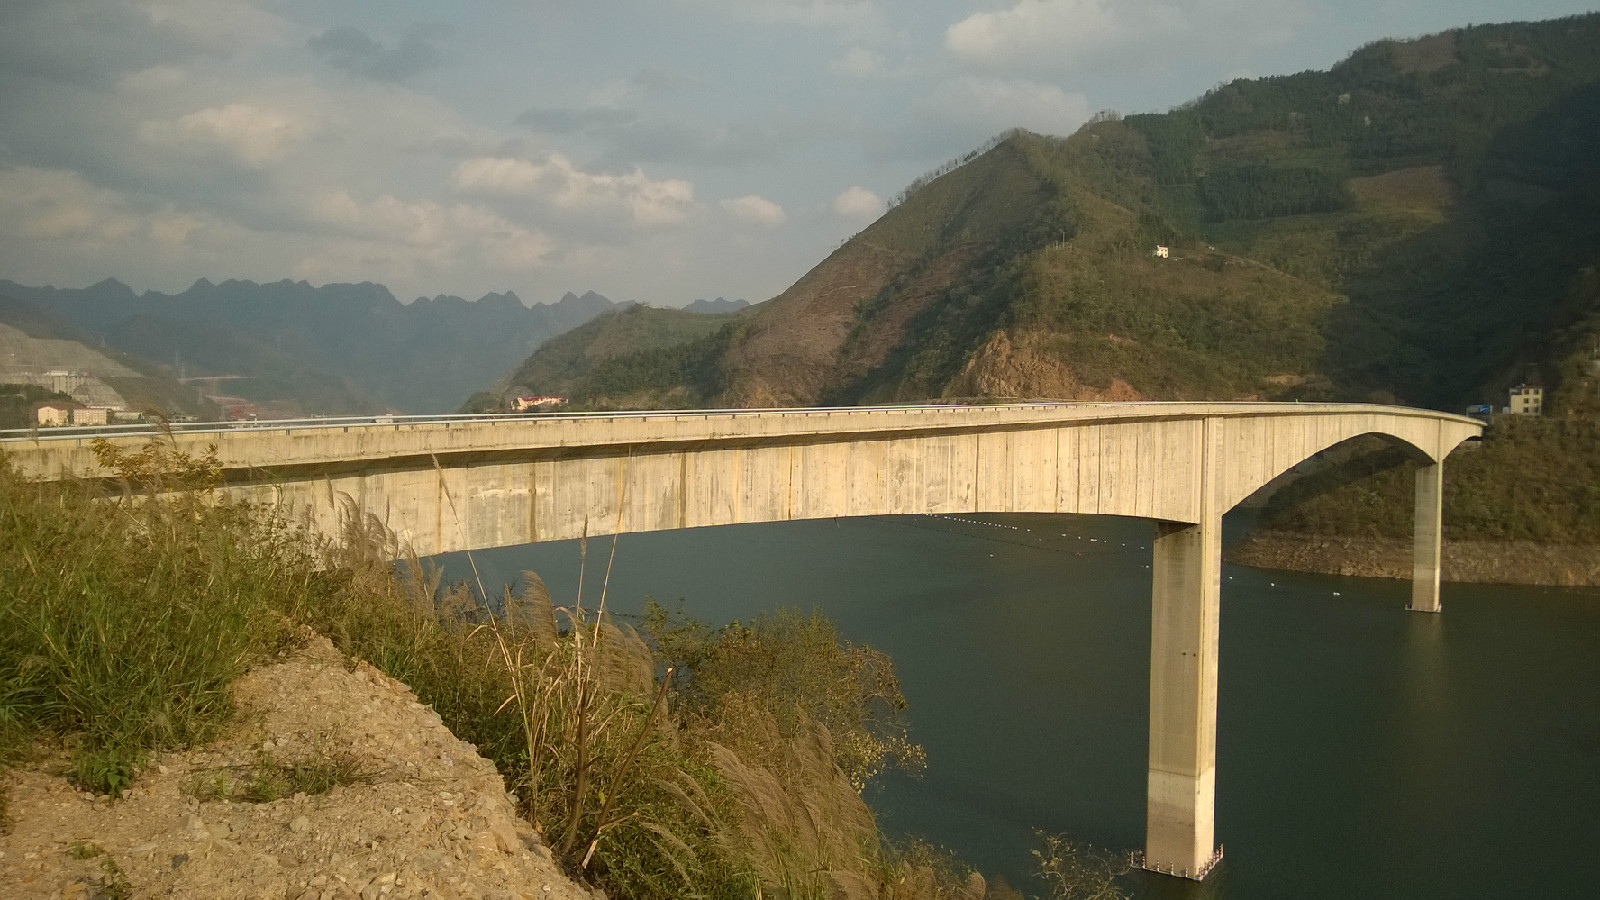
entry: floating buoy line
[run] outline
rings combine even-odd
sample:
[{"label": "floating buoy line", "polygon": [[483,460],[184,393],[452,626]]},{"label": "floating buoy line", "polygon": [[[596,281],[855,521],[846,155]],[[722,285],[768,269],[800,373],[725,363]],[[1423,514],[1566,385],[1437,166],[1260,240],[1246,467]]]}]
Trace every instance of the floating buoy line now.
[{"label": "floating buoy line", "polygon": [[[926,514],[915,516],[899,516],[887,517],[906,526],[950,534],[957,534],[982,540],[1010,544],[1077,557],[1107,557],[1150,553],[1150,545],[1119,541],[1041,528],[1036,531],[1030,527],[983,520],[955,514]],[[917,522],[918,519],[935,520],[969,526],[984,530],[976,534]],[[1043,541],[1074,537],[1085,544],[1080,550]],[[1031,538],[1024,535],[1038,535]]]}]

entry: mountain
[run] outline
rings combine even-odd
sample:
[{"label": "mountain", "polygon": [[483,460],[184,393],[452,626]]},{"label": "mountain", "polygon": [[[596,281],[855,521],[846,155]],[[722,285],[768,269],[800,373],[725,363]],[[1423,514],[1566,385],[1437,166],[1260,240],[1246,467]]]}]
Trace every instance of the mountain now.
[{"label": "mountain", "polygon": [[688,312],[702,314],[720,314],[736,312],[749,306],[748,300],[740,299],[732,301],[719,297],[713,300],[698,299],[686,305],[683,309]]},{"label": "mountain", "polygon": [[402,305],[384,286],[370,283],[312,286],[305,282],[198,281],[181,294],[138,293],[111,279],[83,289],[32,288],[0,280],[0,294],[27,301],[111,346],[171,364],[176,374],[212,380],[212,387],[288,414],[362,413],[389,409],[407,412],[443,412],[453,409],[464,394],[502,374],[545,340],[616,306],[598,293],[568,294],[555,304],[524,305],[514,293],[489,294],[475,302],[443,295]]},{"label": "mountain", "polygon": [[[567,395],[576,404],[591,407],[626,408],[650,401],[672,403],[671,396],[648,390],[636,396],[630,364],[618,364],[621,359],[630,360],[632,366],[651,373],[698,348],[697,341],[720,331],[738,318],[738,312],[712,313],[631,305],[604,314],[547,342],[490,390],[496,407],[505,405],[502,398],[516,394]],[[685,392],[678,397],[684,402],[691,399]]]},{"label": "mountain", "polygon": [[1600,263],[1600,13],[1546,22],[1470,27],[1410,41],[1382,41],[1360,49],[1329,71],[1232,82],[1166,114],[1100,115],[1067,139],[1013,131],[913,183],[883,217],[848,241],[783,293],[716,331],[674,350],[613,354],[587,376],[640,403],[767,406],[973,397],[1374,399],[1450,408],[1492,398],[1530,371],[1555,384],[1600,327],[1593,272]]},{"label": "mountain", "polygon": [[[216,418],[221,411],[191,386],[178,383],[157,365],[139,357],[105,347],[95,348],[90,337],[42,307],[0,293],[0,384],[36,386],[45,393],[57,391],[83,405],[123,407],[134,411]],[[26,422],[11,421],[10,428],[32,424],[32,409],[23,409],[36,400],[52,399],[40,391],[13,391],[6,399],[27,401],[8,411],[8,421],[22,417]],[[54,372],[75,373],[64,378],[49,375]]]}]

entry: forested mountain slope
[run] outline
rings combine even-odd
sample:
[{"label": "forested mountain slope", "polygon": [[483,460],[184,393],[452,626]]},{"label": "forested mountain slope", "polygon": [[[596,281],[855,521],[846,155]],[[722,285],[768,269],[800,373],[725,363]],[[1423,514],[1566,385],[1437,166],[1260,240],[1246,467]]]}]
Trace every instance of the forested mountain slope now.
[{"label": "forested mountain slope", "polygon": [[966,397],[1375,399],[1447,407],[1489,399],[1532,372],[1557,383],[1573,350],[1594,331],[1593,269],[1600,260],[1600,14],[1544,22],[1471,27],[1411,41],[1369,44],[1329,71],[1232,82],[1166,114],[1101,115],[1067,139],[1014,132],[911,186],[891,209],[780,295],[748,315],[668,356],[616,354],[585,377],[610,379],[606,395],[654,405],[792,405]]},{"label": "forested mountain slope", "polygon": [[[527,394],[570,396],[580,405],[624,407],[663,401],[670,405],[673,396],[647,390],[643,396],[634,396],[634,368],[654,373],[680,359],[689,359],[687,352],[697,340],[717,332],[739,317],[737,312],[709,313],[631,305],[605,314],[547,341],[515,370],[495,384],[486,395],[474,395],[492,409],[505,408],[508,396]],[[685,395],[677,398],[687,403],[691,398]]]}]

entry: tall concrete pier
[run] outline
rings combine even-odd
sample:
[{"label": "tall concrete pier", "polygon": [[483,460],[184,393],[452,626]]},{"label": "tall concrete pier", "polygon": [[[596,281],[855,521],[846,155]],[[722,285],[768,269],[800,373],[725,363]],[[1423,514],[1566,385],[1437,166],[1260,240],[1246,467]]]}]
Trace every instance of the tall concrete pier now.
[{"label": "tall concrete pier", "polygon": [[[1443,459],[1461,442],[1482,433],[1477,420],[1423,410],[1365,405],[1236,403],[1027,403],[993,406],[915,406],[807,410],[687,411],[506,419],[256,424],[249,429],[181,432],[166,437],[182,452],[202,453],[213,444],[231,492],[241,498],[281,505],[331,535],[350,512],[378,517],[419,555],[604,534],[841,516],[1010,512],[1098,514],[1146,518],[1154,522],[1146,868],[1201,879],[1217,858],[1214,834],[1221,518],[1226,511],[1286,470],[1330,446],[1364,434],[1378,434],[1407,449],[1417,461],[1414,610],[1438,611]],[[2,443],[14,467],[31,478],[105,478],[86,436],[42,434]],[[136,447],[151,437],[131,433],[111,440]]]}]

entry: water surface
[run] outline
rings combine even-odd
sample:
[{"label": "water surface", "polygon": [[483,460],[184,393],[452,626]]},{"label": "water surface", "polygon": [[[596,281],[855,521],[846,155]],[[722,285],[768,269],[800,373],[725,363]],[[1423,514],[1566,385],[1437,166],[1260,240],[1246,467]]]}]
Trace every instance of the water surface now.
[{"label": "water surface", "polygon": [[[1406,582],[1293,574],[1226,566],[1223,572],[1216,829],[1226,860],[1203,886],[1155,875],[1130,877],[1128,889],[1146,897],[1291,898],[1587,898],[1600,891],[1588,870],[1600,849],[1600,591],[1445,585],[1443,614],[1409,613]],[[1027,887],[1036,827],[1123,853],[1143,842],[1149,641],[1149,523],[1109,517],[1021,516],[885,517],[736,526],[621,536],[608,592],[610,609],[636,613],[647,593],[716,625],[780,606],[824,609],[847,639],[889,652],[911,705],[912,733],[928,749],[928,770],[918,778],[888,774],[869,787],[868,798],[886,832],[915,832],[958,852],[983,870]],[[576,541],[474,552],[476,567],[492,590],[529,568],[539,572],[560,604],[578,589]],[[610,538],[589,541],[586,606],[598,599]],[[443,558],[450,578],[472,578],[460,553]]]}]

